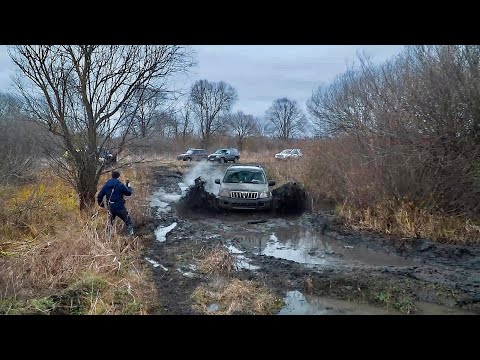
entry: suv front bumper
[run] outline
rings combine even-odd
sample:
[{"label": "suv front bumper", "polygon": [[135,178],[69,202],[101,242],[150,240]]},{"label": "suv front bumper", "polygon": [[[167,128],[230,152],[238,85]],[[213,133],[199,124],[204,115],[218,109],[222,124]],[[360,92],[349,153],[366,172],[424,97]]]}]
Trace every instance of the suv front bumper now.
[{"label": "suv front bumper", "polygon": [[272,204],[272,198],[250,199],[241,199],[226,197],[219,197],[218,199],[220,208],[226,209],[259,210],[267,210],[271,208]]}]

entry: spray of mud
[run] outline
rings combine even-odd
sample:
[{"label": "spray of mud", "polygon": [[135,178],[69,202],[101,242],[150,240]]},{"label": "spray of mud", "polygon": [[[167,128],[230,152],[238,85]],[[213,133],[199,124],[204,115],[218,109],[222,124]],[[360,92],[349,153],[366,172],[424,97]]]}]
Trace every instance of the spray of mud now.
[{"label": "spray of mud", "polygon": [[273,190],[272,189],[273,205],[273,210],[275,214],[282,215],[300,215],[306,212],[312,212],[312,199],[302,185],[294,182],[289,182]]},{"label": "spray of mud", "polygon": [[198,162],[186,173],[183,179],[183,183],[187,186],[191,186],[195,185],[195,180],[200,177],[204,182],[204,190],[217,196],[219,188],[219,185],[214,183],[216,178],[222,179],[224,174],[224,169],[219,167],[218,164],[214,164],[210,162]]},{"label": "spray of mud", "polygon": [[[183,184],[189,186],[185,193],[178,203],[178,208],[182,210],[199,211],[214,213],[219,213],[221,210],[218,205],[218,201],[217,197],[219,185],[214,183],[216,178],[223,178],[224,170],[214,164],[201,162],[193,167],[184,177]],[[273,203],[272,210],[275,214],[282,215],[299,215],[312,210],[311,203],[311,198],[301,184],[290,182],[277,188],[272,191]]]},{"label": "spray of mud", "polygon": [[200,211],[210,213],[216,213],[220,212],[218,205],[217,195],[219,189],[219,185],[214,183],[216,178],[223,178],[224,171],[215,164],[204,162],[199,162],[192,167],[184,176],[182,185],[186,187],[184,195],[180,200],[178,204],[177,209],[185,211]]},{"label": "spray of mud", "polygon": [[206,190],[207,181],[204,181],[202,177],[198,177],[194,180],[194,184],[190,186],[187,190],[185,194],[180,200],[177,205],[177,209],[184,211],[192,211],[196,212],[200,211],[210,213],[216,213],[220,212],[218,205],[218,201],[216,196],[212,193]]}]

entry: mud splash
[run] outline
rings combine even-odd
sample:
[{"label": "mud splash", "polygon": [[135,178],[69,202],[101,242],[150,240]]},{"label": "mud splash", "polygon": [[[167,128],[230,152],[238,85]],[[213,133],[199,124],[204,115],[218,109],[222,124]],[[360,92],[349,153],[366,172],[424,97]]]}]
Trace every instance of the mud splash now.
[{"label": "mud splash", "polygon": [[178,203],[178,210],[183,211],[201,211],[209,213],[216,213],[220,212],[220,208],[218,206],[218,201],[216,196],[210,192],[206,191],[207,182],[200,177],[195,179],[194,184],[187,189],[185,194]]},{"label": "mud splash", "polygon": [[192,167],[184,176],[182,185],[179,184],[180,187],[190,187],[196,185],[197,178],[201,178],[204,182],[204,190],[209,193],[216,195],[218,194],[219,186],[218,184],[215,184],[215,179],[219,178],[222,179],[224,174],[225,167],[215,164],[207,162],[199,162]]},{"label": "mud splash", "polygon": [[[223,178],[226,167],[216,164],[200,162],[192,167],[184,176],[182,182],[177,184],[181,190],[183,196],[179,203],[178,209],[184,211],[201,211],[207,213],[216,213],[223,212],[218,205],[218,197],[219,185],[215,183],[215,179],[221,179]],[[312,200],[301,184],[294,182],[290,182],[272,190],[273,203],[272,210],[274,214],[283,215],[300,215],[307,211],[311,212],[312,208]]]},{"label": "mud splash", "polygon": [[[273,202],[273,206],[272,210],[275,215],[300,215],[307,211],[311,211],[311,200],[306,191],[299,185],[295,183],[288,183],[272,191]],[[194,184],[187,189],[184,196],[179,200],[179,209],[195,211],[199,210],[211,213],[218,213],[222,212],[218,205],[218,198],[216,194],[209,191],[209,182],[202,177],[199,177],[194,180]],[[264,222],[264,220],[259,220],[258,223]]]},{"label": "mud splash", "polygon": [[273,205],[273,210],[276,214],[285,215],[300,215],[308,211],[312,212],[312,200],[304,188],[300,184],[293,182],[289,182],[273,190],[272,189]]}]

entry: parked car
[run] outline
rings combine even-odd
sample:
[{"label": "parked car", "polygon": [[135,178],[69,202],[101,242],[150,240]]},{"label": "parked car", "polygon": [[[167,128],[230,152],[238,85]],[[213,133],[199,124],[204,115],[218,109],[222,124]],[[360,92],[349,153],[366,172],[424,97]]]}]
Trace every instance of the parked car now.
[{"label": "parked car", "polygon": [[208,160],[211,161],[217,161],[221,163],[225,163],[226,162],[231,161],[235,163],[238,163],[240,158],[240,154],[238,150],[234,148],[221,148],[216,151],[208,156]]},{"label": "parked car", "polygon": [[228,209],[244,209],[267,210],[272,207],[272,197],[270,187],[275,185],[275,181],[268,181],[264,169],[258,165],[231,165],[226,170],[222,179],[216,179],[215,183],[220,185],[218,196],[218,203],[221,208]]},{"label": "parked car", "polygon": [[118,151],[114,149],[110,150],[111,149],[99,149],[99,161],[100,163],[105,165],[106,166],[113,165],[117,163],[117,159]]},{"label": "parked car", "polygon": [[197,161],[203,160],[207,160],[208,156],[208,155],[205,149],[197,149],[189,148],[185,153],[181,154],[177,157],[177,160],[190,161],[194,160]]},{"label": "parked car", "polygon": [[298,158],[303,156],[303,155],[300,149],[284,149],[284,150],[279,153],[278,152],[275,156],[275,159],[283,160],[286,159],[293,159]]}]

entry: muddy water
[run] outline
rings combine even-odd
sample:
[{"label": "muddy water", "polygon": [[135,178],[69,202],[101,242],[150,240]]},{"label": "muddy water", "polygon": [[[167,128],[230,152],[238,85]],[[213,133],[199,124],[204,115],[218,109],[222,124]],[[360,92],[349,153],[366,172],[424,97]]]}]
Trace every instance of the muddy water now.
[{"label": "muddy water", "polygon": [[161,242],[165,242],[167,234],[174,229],[177,225],[177,224],[178,223],[174,222],[168,226],[162,226],[158,227],[155,231],[155,234],[157,241]]},{"label": "muddy water", "polygon": [[226,247],[227,249],[232,255],[235,259],[236,264],[235,264],[237,269],[239,269],[258,270],[259,268],[260,267],[250,264],[251,259],[247,258],[244,254],[245,253],[232,245],[227,245]]},{"label": "muddy water", "polygon": [[345,264],[375,266],[411,266],[415,264],[413,260],[400,257],[389,253],[371,249],[364,246],[350,246],[346,245],[334,238],[327,235],[322,235],[310,228],[298,224],[282,227],[271,228],[264,232],[251,232],[247,235],[234,236],[242,245],[250,248],[257,255],[263,255],[292,261],[308,265],[316,265]]},{"label": "muddy water", "polygon": [[[323,278],[334,282],[348,275],[348,281],[354,281],[364,273],[367,288],[379,279],[387,284],[398,284],[401,289],[407,281],[414,294],[411,299],[421,299],[459,307],[455,298],[440,287],[433,290],[425,289],[425,283],[459,288],[465,307],[476,311],[478,262],[474,262],[476,252],[470,249],[465,258],[471,262],[465,264],[446,251],[438,245],[427,252],[429,256],[426,262],[424,252],[414,250],[401,252],[409,255],[410,259],[400,256],[390,247],[384,251],[380,242],[366,241],[329,230],[325,236],[320,233],[321,221],[307,215],[299,217],[281,216],[275,213],[241,212],[216,213],[200,212],[186,216],[175,203],[184,195],[197,176],[201,176],[212,185],[210,191],[217,193],[213,181],[218,175],[212,170],[221,170],[212,166],[198,166],[195,175],[192,171],[182,177],[176,172],[159,169],[157,176],[157,188],[152,197],[151,205],[157,213],[156,225],[158,241],[153,241],[146,262],[157,276],[156,283],[166,310],[172,313],[191,313],[191,295],[202,276],[191,262],[192,255],[217,244],[224,244],[236,260],[237,269],[243,275],[265,284],[280,293],[302,288],[301,277],[308,273],[315,277],[318,270]],[[395,310],[325,297],[316,297],[298,292],[289,292],[285,298],[286,304],[279,314],[399,314]],[[468,314],[463,311],[429,303],[414,302],[419,314]],[[327,292],[331,296],[343,297],[341,293]],[[363,298],[352,297],[352,301],[368,301]],[[298,263],[286,264],[285,259]],[[218,311],[212,304],[211,312]],[[305,273],[301,268],[310,267]]]},{"label": "muddy water", "polygon": [[284,300],[286,305],[280,310],[279,315],[378,315],[399,314],[394,312],[390,312],[386,310],[367,305],[323,297],[318,297],[307,295],[305,295],[298,291],[289,291]]},{"label": "muddy water", "polygon": [[444,306],[436,304],[424,302],[416,302],[415,305],[418,309],[417,314],[422,315],[475,315],[469,312],[458,309],[451,308]]},{"label": "muddy water", "polygon": [[[365,304],[358,303],[329,298],[306,295],[298,291],[289,291],[284,299],[286,305],[280,310],[279,315],[401,315],[399,311],[385,309]],[[416,315],[467,315],[472,314],[461,310],[449,308],[444,306],[430,303],[418,302],[415,305],[417,309]]]}]

